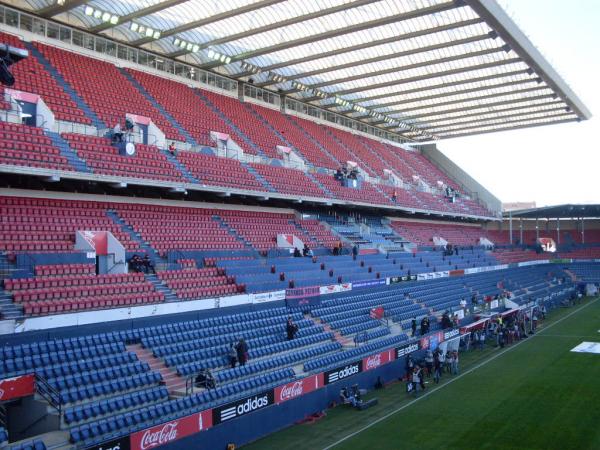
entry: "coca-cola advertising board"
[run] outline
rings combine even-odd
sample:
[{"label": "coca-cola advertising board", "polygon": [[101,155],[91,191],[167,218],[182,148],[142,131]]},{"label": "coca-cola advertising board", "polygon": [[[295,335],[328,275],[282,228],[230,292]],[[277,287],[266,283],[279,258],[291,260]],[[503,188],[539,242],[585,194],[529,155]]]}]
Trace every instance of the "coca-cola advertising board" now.
[{"label": "coca-cola advertising board", "polygon": [[34,374],[28,374],[20,376],[8,378],[0,380],[0,401],[3,401],[31,395],[35,392]]},{"label": "coca-cola advertising board", "polygon": [[278,404],[301,396],[309,393],[324,386],[324,377],[323,372],[319,374],[315,375],[292,382],[285,385],[276,387],[275,390],[275,403]]},{"label": "coca-cola advertising board", "polygon": [[207,429],[213,425],[212,420],[212,410],[207,410],[184,417],[141,431],[135,433],[131,435],[131,450],[150,450],[167,444]]},{"label": "coca-cola advertising board", "polygon": [[363,371],[367,371],[375,369],[381,366],[390,362],[394,359],[394,351],[390,349],[390,350],[386,351],[363,358],[362,367],[363,367]]}]

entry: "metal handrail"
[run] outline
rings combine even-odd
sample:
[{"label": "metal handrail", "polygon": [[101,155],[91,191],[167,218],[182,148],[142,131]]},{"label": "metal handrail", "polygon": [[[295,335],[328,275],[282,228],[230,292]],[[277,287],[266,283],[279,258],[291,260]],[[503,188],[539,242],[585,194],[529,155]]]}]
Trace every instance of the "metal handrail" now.
[{"label": "metal handrail", "polygon": [[36,388],[36,392],[40,394],[52,407],[56,409],[59,415],[59,418],[61,418],[63,413],[63,406],[59,391],[55,388],[44,378],[37,373],[35,375]]}]

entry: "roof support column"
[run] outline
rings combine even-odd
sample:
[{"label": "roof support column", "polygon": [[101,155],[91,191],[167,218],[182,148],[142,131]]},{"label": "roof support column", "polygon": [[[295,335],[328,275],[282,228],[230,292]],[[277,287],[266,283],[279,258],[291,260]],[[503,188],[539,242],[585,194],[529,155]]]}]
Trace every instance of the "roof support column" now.
[{"label": "roof support column", "polygon": [[520,238],[520,243],[522,246],[523,242],[523,219],[521,216],[520,221]]},{"label": "roof support column", "polygon": [[560,219],[558,218],[556,218],[556,224],[557,240],[557,244],[560,245]]},{"label": "roof support column", "polygon": [[584,225],[585,221],[583,217],[581,219],[581,240],[582,244],[585,244],[585,234]]},{"label": "roof support column", "polygon": [[509,242],[512,246],[513,242],[513,231],[512,216],[512,212],[509,212]]},{"label": "roof support column", "polygon": [[280,112],[284,114],[286,114],[286,97],[284,94],[280,94],[279,98],[280,100]]},{"label": "roof support column", "polygon": [[537,239],[539,239],[539,220],[540,219],[536,218],[535,226],[536,230],[536,242],[537,244]]},{"label": "roof support column", "polygon": [[244,93],[244,89],[245,83],[242,81],[238,81],[238,98],[240,102],[244,102],[245,97]]}]

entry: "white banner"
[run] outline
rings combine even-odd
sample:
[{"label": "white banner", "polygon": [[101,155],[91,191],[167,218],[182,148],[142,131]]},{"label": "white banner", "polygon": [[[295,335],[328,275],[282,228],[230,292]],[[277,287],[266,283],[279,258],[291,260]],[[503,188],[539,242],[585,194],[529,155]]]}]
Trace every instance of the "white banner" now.
[{"label": "white banner", "polygon": [[520,267],[530,266],[534,265],[547,264],[551,261],[547,260],[533,260],[535,261],[530,261],[520,262],[517,264],[519,268]]},{"label": "white banner", "polygon": [[338,284],[323,286],[320,287],[320,294],[323,295],[336,293],[349,291],[352,290],[352,284],[350,283],[341,283],[343,284]]},{"label": "white banner", "polygon": [[285,296],[286,290],[280,290],[278,291],[274,291],[262,293],[251,294],[252,303],[255,304],[265,303],[275,301],[285,300]]},{"label": "white banner", "polygon": [[506,269],[509,267],[507,263],[502,265],[490,266],[477,267],[473,268],[468,268],[464,269],[464,273],[467,274],[479,273]]},{"label": "white banner", "polygon": [[435,272],[418,274],[417,276],[417,280],[429,280],[433,279],[449,277],[449,271],[442,271],[440,272]]}]

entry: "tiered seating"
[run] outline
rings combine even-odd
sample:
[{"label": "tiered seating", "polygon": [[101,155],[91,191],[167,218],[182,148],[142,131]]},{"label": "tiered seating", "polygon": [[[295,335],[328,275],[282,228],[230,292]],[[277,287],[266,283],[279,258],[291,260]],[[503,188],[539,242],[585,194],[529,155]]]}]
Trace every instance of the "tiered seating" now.
[{"label": "tiered seating", "polygon": [[156,275],[172,290],[176,293],[177,297],[181,299],[187,299],[219,296],[237,293],[243,291],[243,286],[236,286],[234,277],[226,276],[224,270],[219,268],[210,268],[195,269],[159,271]]},{"label": "tiered seating", "polygon": [[43,129],[22,125],[9,123],[0,121],[0,164],[7,164],[70,171],[75,169],[68,162],[66,158],[61,155],[60,150],[53,145],[51,139],[43,134]]},{"label": "tiered seating", "polygon": [[113,64],[97,59],[87,57],[36,42],[34,44],[59,72],[66,81],[70,84],[86,103],[108,127],[112,127],[117,123],[123,123],[127,112],[151,118],[154,123],[163,131],[168,139],[184,140],[179,133],[167,120],[129,81]]},{"label": "tiered seating", "polygon": [[188,152],[182,151],[177,156],[178,160],[182,162],[193,176],[199,180],[203,184],[210,185],[228,187],[258,191],[266,191],[266,188],[247,170],[243,167],[239,161],[235,159],[225,158],[193,152]]},{"label": "tiered seating", "polygon": [[339,181],[335,179],[332,175],[319,173],[315,173],[314,177],[338,198],[343,200],[367,203],[390,206],[390,202],[371,184],[367,182],[363,182],[360,189],[349,188],[341,185]]},{"label": "tiered seating", "polygon": [[418,200],[413,192],[399,187],[395,187],[386,185],[378,185],[379,189],[383,191],[389,198],[393,199],[394,193],[396,194],[396,200],[395,204],[399,206],[405,206],[405,207],[421,209],[423,208],[423,204]]},{"label": "tiered seating", "polygon": [[339,162],[336,168],[339,168],[341,164],[346,164],[347,161],[354,161],[358,163],[360,167],[366,171],[371,175],[375,175],[371,169],[360,162],[363,161],[356,161],[357,158],[350,153],[341,145],[327,133],[327,129],[314,122],[304,119],[296,117],[288,117],[290,121],[295,122],[302,128],[315,140],[322,146]]},{"label": "tiered seating", "polygon": [[299,220],[298,222],[302,228],[308,232],[308,234],[322,246],[328,248],[332,248],[339,242],[339,238],[330,231],[327,227],[323,225],[317,220]]},{"label": "tiered seating", "polygon": [[260,114],[288,143],[311,163],[317,167],[321,167],[335,169],[339,168],[339,163],[325,153],[297,126],[286,116],[274,110],[252,104],[247,105]]},{"label": "tiered seating", "polygon": [[8,279],[4,281],[5,289],[11,292],[15,303],[22,304],[26,315],[36,315],[60,313],[81,310],[116,307],[165,301],[163,294],[155,292],[153,285],[139,273],[130,274],[98,275],[73,275],[16,279]]},{"label": "tiered seating", "polygon": [[501,263],[506,264],[527,261],[540,260],[544,260],[552,258],[554,254],[544,253],[537,253],[533,250],[511,249],[498,249],[494,251],[494,255]]},{"label": "tiered seating", "polygon": [[421,153],[395,148],[399,152],[402,154],[404,160],[416,170],[421,178],[425,180],[431,187],[437,187],[437,182],[441,181],[452,188],[460,191],[459,186],[439,169],[439,168],[426,159]]},{"label": "tiered seating", "polygon": [[237,138],[233,129],[199,98],[188,85],[131,69],[124,69],[142,85],[149,94],[153,96],[178,123],[195,139],[198,144],[208,146],[214,146],[214,142],[210,138],[210,131],[220,132],[230,134],[235,141],[246,151],[246,144]]},{"label": "tiered seating", "polygon": [[458,224],[448,224],[424,222],[412,222],[392,221],[391,226],[398,234],[412,242],[422,246],[433,246],[433,237],[441,237],[453,245],[462,246],[474,246],[478,245],[479,238],[486,234],[480,227],[476,227]]},{"label": "tiered seating", "polygon": [[[276,149],[277,145],[285,145],[285,143],[270,130],[265,123],[242,104],[239,100],[207,91],[202,91],[202,94],[208,98],[212,103],[232,121],[234,125],[238,128],[255,144],[261,149],[266,156],[273,158],[281,158]],[[250,153],[257,153],[249,145],[243,148]],[[234,134],[232,137],[238,144],[241,139],[236,139]]]},{"label": "tiered seating", "polygon": [[166,255],[169,250],[206,250],[215,249],[240,250],[244,248],[244,244],[238,241],[223,227],[212,216],[218,212],[213,210],[193,208],[182,208],[147,205],[123,204],[112,205],[121,217],[147,242],[162,255]]},{"label": "tiered seating", "polygon": [[39,277],[65,276],[72,275],[94,275],[96,272],[96,268],[94,264],[54,264],[50,265],[35,265],[35,275]]},{"label": "tiered seating", "polygon": [[358,137],[346,131],[331,127],[323,127],[332,134],[354,153],[376,176],[383,177],[384,173],[384,169],[388,169],[391,168],[375,155],[366,147],[362,143],[358,138]]},{"label": "tiered seating", "polygon": [[140,144],[136,144],[136,154],[132,156],[120,155],[117,147],[113,146],[108,138],[90,136],[68,133],[61,135],[66,139],[73,150],[98,174],[102,174],[138,178],[144,178],[165,181],[184,181],[182,176],[168,159],[157,147]]},{"label": "tiered seating", "polygon": [[278,166],[258,164],[249,164],[280,193],[286,194],[310,196],[322,198],[327,196],[303,171]]},{"label": "tiered seating", "polygon": [[73,251],[76,231],[86,230],[101,231],[110,231],[121,243],[127,251],[139,251],[139,247],[131,238],[129,234],[125,232],[106,215],[107,205],[102,203],[95,202],[29,198],[21,197],[0,197],[0,209],[2,217],[0,224],[0,249],[10,253],[19,252],[66,252]]},{"label": "tiered seating", "polygon": [[294,217],[292,214],[284,214],[260,212],[244,212],[228,210],[221,210],[218,214],[225,222],[256,249],[261,251],[265,251],[277,247],[276,239],[278,234],[294,234],[302,240],[304,240],[301,231],[297,229],[293,223]]},{"label": "tiered seating", "polygon": [[596,259],[600,258],[600,247],[590,247],[586,248],[575,248],[569,251],[560,251],[560,258],[583,259]]},{"label": "tiered seating", "polygon": [[[56,119],[66,121],[87,124],[91,124],[91,120],[85,116],[84,112],[80,110],[53,77],[49,74],[41,63],[34,57],[31,56],[10,67],[16,81],[14,85],[11,89],[37,94],[42,98],[44,102],[55,115]],[[23,42],[15,36],[0,32],[0,42],[19,48],[25,48],[24,42]],[[4,89],[0,87],[0,93],[4,93]]]},{"label": "tiered seating", "polygon": [[386,144],[360,136],[356,136],[362,143],[378,153],[387,164],[386,168],[394,170],[394,171],[404,182],[412,184],[413,182],[413,175],[418,175],[414,168],[407,164],[397,152],[395,146],[393,151],[391,145]]}]

